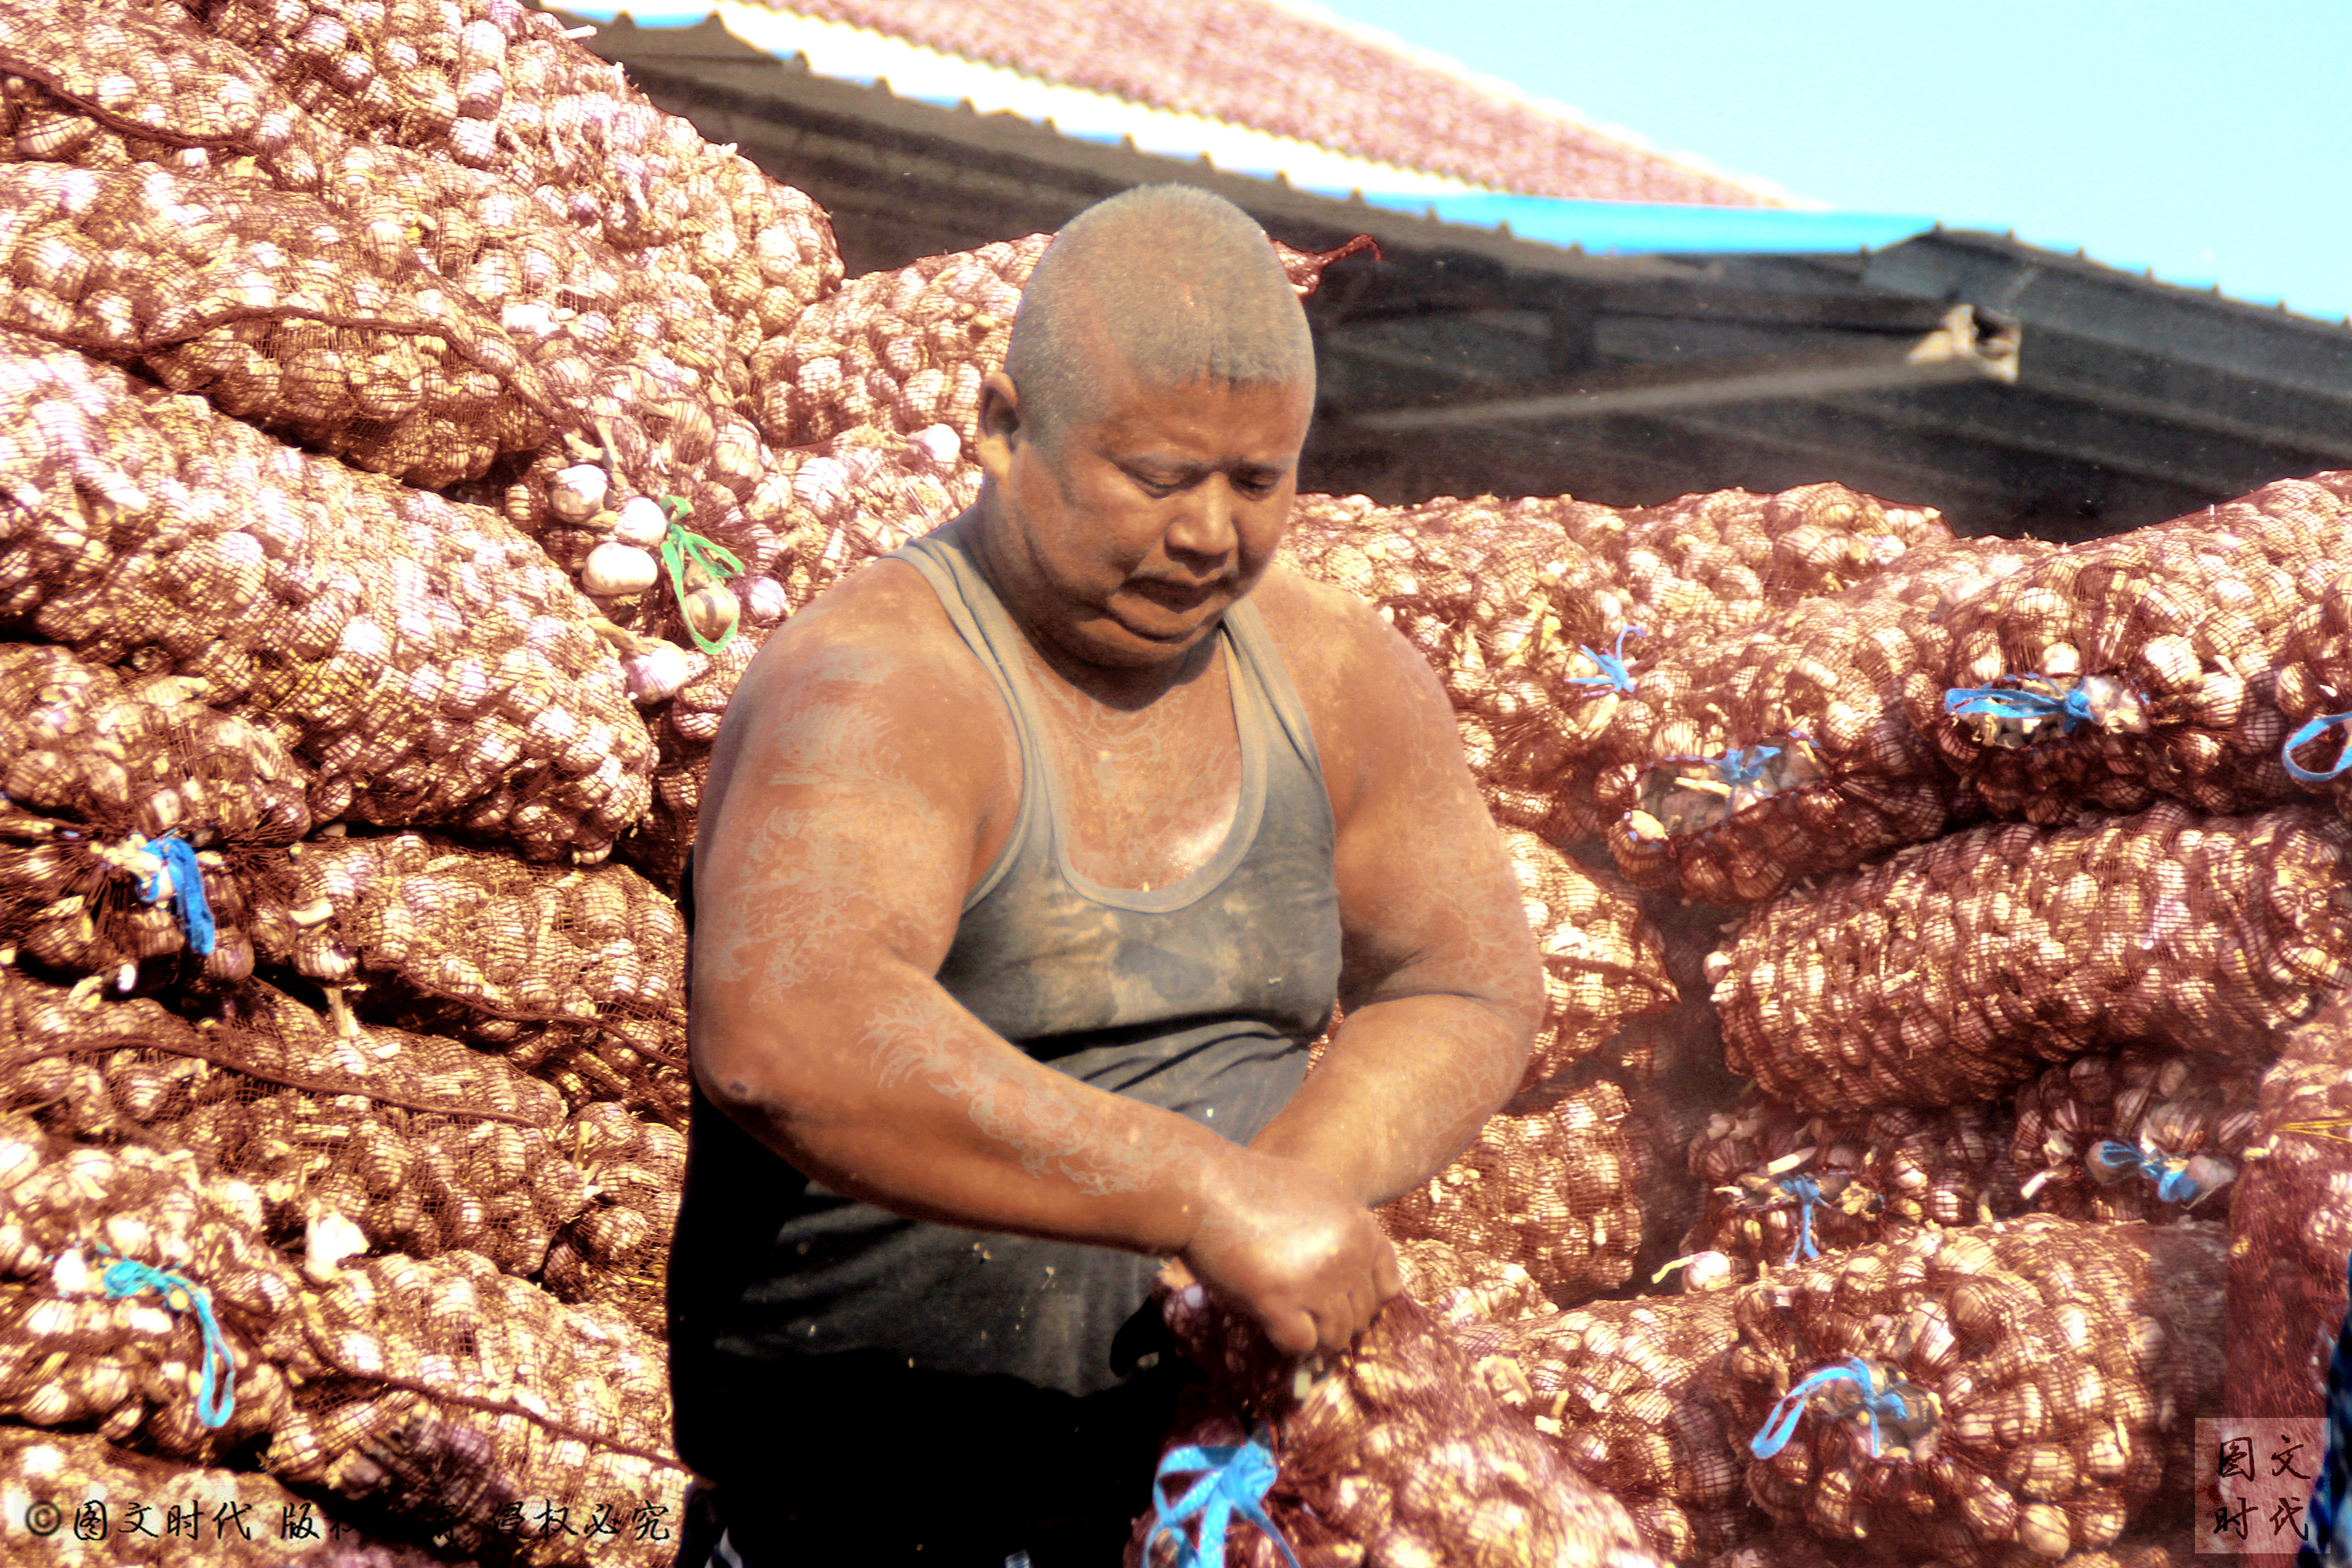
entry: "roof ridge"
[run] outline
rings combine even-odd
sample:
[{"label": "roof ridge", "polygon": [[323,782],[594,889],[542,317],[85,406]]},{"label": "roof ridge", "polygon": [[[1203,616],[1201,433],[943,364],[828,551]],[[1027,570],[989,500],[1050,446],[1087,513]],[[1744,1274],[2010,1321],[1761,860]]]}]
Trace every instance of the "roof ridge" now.
[{"label": "roof ridge", "polygon": [[1357,41],[1395,53],[1425,68],[1450,75],[1485,93],[1509,100],[1528,109],[1621,143],[1633,151],[1683,166],[1701,174],[1743,187],[1770,203],[1800,208],[1824,209],[1828,204],[1800,195],[1776,182],[1732,171],[1701,154],[1670,149],[1629,128],[1598,119],[1563,101],[1536,93],[1507,79],[1474,69],[1454,58],[1415,44],[1384,28],[1340,15],[1317,0],[1256,0],[1356,37]]}]

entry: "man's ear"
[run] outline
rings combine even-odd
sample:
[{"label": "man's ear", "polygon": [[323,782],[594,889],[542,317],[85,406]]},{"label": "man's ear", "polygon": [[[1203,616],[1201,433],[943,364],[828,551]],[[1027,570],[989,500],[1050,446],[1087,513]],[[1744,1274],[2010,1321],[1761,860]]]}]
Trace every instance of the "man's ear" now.
[{"label": "man's ear", "polygon": [[978,435],[974,456],[988,479],[1001,487],[1007,482],[1015,445],[1034,438],[1021,406],[1018,387],[1002,369],[991,373],[982,380],[977,422]]}]

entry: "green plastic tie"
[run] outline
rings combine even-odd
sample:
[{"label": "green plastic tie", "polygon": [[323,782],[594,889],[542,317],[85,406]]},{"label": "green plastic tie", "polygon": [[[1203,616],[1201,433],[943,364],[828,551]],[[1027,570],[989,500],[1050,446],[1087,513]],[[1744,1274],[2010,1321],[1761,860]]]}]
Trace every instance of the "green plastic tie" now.
[{"label": "green plastic tie", "polygon": [[724,650],[740,626],[730,626],[725,637],[714,642],[705,637],[686,614],[686,602],[689,593],[685,581],[689,562],[716,583],[741,574],[747,569],[742,562],[721,545],[685,529],[683,521],[690,512],[690,503],[684,498],[673,495],[662,498],[661,505],[672,513],[670,526],[659,546],[660,557],[667,570],[681,618],[697,645],[707,654],[715,655]]}]

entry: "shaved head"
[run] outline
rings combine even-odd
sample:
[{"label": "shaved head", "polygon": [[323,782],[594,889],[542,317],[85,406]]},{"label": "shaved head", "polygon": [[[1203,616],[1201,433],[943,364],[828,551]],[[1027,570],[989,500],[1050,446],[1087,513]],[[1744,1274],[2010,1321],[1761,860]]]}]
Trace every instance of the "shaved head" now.
[{"label": "shaved head", "polygon": [[1103,380],[1122,368],[1147,385],[1174,387],[1205,381],[1236,386],[1314,384],[1315,367],[1310,334],[1299,300],[1262,228],[1229,201],[1194,187],[1165,184],[1133,188],[1087,209],[1064,227],[1035,267],[1022,296],[1004,363],[1035,437],[1049,443],[1063,428],[1099,409]]}]

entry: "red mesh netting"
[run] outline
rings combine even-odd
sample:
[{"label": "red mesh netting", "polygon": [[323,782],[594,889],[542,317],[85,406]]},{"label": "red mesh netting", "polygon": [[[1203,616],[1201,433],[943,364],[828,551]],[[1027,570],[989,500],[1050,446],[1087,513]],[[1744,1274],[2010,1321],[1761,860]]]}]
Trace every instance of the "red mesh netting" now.
[{"label": "red mesh netting", "polygon": [[2289,807],[2252,816],[2205,818],[2170,802],[2132,817],[2088,817],[2082,826],[2053,829],[2021,824],[1979,826],[1759,909],[1735,940],[1717,994],[1730,1065],[1799,1106],[1822,1110],[1954,1104],[2008,1093],[2046,1064],[2102,1046],[2157,1040],[2248,1063],[2264,1059],[2277,1029],[2308,1016],[2323,989],[2342,984],[2351,949],[2343,822],[2312,807]]},{"label": "red mesh netting", "polygon": [[[2128,1527],[2188,1498],[2197,1417],[2219,1413],[2222,1364],[2221,1287],[2228,1239],[2217,1224],[2087,1226],[2034,1215],[1969,1229],[1936,1231],[1862,1249],[1738,1294],[1738,1339],[1713,1372],[1715,1398],[1735,1442],[1786,1434],[1786,1446],[1748,1464],[1750,1494],[1768,1513],[1834,1540],[1855,1539],[1878,1554],[1937,1558],[1962,1568],[2053,1558],[2116,1541]],[[1849,1370],[1844,1381],[1804,1381],[1832,1366]]]},{"label": "red mesh netting", "polygon": [[316,839],[302,845],[294,863],[287,939],[268,955],[320,984],[363,987],[362,1011],[493,1047],[515,1047],[528,1036],[541,1055],[566,1042],[592,1050],[633,1091],[627,1098],[682,1114],[685,1100],[684,928],[675,905],[634,871],[620,866],[565,869],[520,864],[509,856],[419,834]]},{"label": "red mesh netting", "polygon": [[[1869,1551],[1866,1545],[1830,1543],[1801,1528],[1782,1527],[1706,1561],[1706,1568],[1881,1568],[1889,1560]],[[2057,1568],[2194,1568],[2199,1560],[2195,1534],[2187,1529],[2130,1533],[2108,1546],[2072,1552],[2058,1561]]]},{"label": "red mesh netting", "polygon": [[1534,833],[1507,827],[1503,832],[1544,967],[1549,1008],[1528,1063],[1525,1085],[1531,1088],[1560,1073],[1593,1051],[1628,1018],[1672,1006],[1677,993],[1665,970],[1660,938],[1630,892],[1612,876],[1593,876]]},{"label": "red mesh netting", "polygon": [[[1353,1350],[1304,1389],[1255,1331],[1217,1312],[1196,1284],[1164,1299],[1164,1310],[1181,1345],[1211,1373],[1211,1394],[1182,1413],[1169,1446],[1239,1443],[1255,1417],[1271,1421],[1279,1471],[1265,1506],[1307,1568],[1512,1568],[1529,1563],[1637,1568],[1654,1563],[1621,1505],[1570,1471],[1529,1423],[1496,1402],[1451,1334],[1410,1297],[1394,1298]],[[1274,1568],[1282,1553],[1252,1527],[1238,1523],[1227,1534],[1226,1568]],[[1129,1568],[1174,1561],[1175,1544],[1164,1534],[1150,1557],[1143,1550],[1153,1515],[1141,1516],[1126,1558]]]},{"label": "red mesh netting", "polygon": [[494,515],[283,446],[190,398],[175,397],[66,351],[8,336],[0,344],[20,353],[0,385],[13,430],[0,445],[0,481],[10,531],[0,563],[0,622],[65,645],[88,660],[204,678],[207,701],[268,718],[319,780],[309,803],[314,822],[353,817],[408,825],[455,823],[476,834],[507,837],[534,858],[595,860],[646,805],[651,754],[611,658],[589,627],[589,607],[531,543]]},{"label": "red mesh netting", "polygon": [[1708,1264],[1709,1281],[1746,1280],[1874,1242],[1897,1239],[1925,1227],[1973,1225],[2015,1215],[2023,1208],[2009,1152],[2007,1108],[1965,1105],[1926,1110],[1901,1108],[1840,1114],[1806,1113],[1753,1089],[1729,1112],[1715,1115],[1689,1149],[1689,1169],[1706,1190],[1703,1216],[1685,1239],[1685,1253],[1719,1252],[1730,1267]]},{"label": "red mesh netting", "polygon": [[[252,970],[255,931],[281,899],[285,868],[280,847],[307,829],[311,772],[291,757],[272,731],[201,703],[207,682],[162,674],[129,679],[51,646],[0,645],[0,944],[57,973],[102,976],[118,993],[193,979],[235,983]],[[167,880],[189,874],[189,866],[168,867],[156,839],[168,834],[190,847],[212,929],[209,952],[195,952]]]},{"label": "red mesh netting", "polygon": [[2325,1415],[2327,1373],[2346,1309],[2346,1257],[2352,1247],[2352,1014],[2339,1002],[2284,1038],[2278,1058],[2261,1082],[2255,1134],[2228,1211],[2232,1240],[2227,1291],[2229,1332],[2226,1394],[2228,1414],[2260,1418]]},{"label": "red mesh netting", "polygon": [[[2295,792],[2277,756],[2288,731],[2269,696],[2295,613],[2323,584],[2352,540],[2352,509],[2335,477],[2279,481],[2207,512],[2062,551],[1957,605],[1946,618],[1952,650],[1946,667],[1913,676],[1904,692],[1911,720],[1999,814],[2046,823],[2070,822],[2084,800],[2116,810],[2140,810],[2162,794],[2214,812],[2237,812],[2289,799]],[[1946,712],[1947,692],[1990,688],[2039,694],[2030,714]],[[2059,711],[2069,694],[2084,708],[2078,717]]]},{"label": "red mesh netting", "polygon": [[1465,1152],[1422,1186],[1374,1212],[1392,1239],[1440,1239],[1474,1258],[1518,1263],[1556,1300],[1581,1300],[1624,1281],[1641,1240],[1641,1223],[1632,1187],[1632,1154],[1620,1128],[1626,1102],[1615,1085],[1602,1084],[1568,1096],[1538,1111],[1492,1116]]},{"label": "red mesh netting", "polygon": [[2027,1196],[2036,1208],[2080,1220],[2167,1222],[2190,1214],[2219,1220],[2229,1211],[2228,1192],[2255,1133],[2259,1066],[2224,1064],[2189,1053],[2135,1046],[2119,1053],[2089,1055],[2048,1069],[2017,1094],[2011,1159]]},{"label": "red mesh netting", "polygon": [[1706,1372],[1737,1338],[1731,1295],[1720,1293],[1597,1303],[1511,1325],[1512,1353],[1523,1368],[1529,1394],[1522,1408],[1575,1470],[1623,1501],[1652,1550],[1671,1562],[1687,1562],[1721,1550],[1761,1523],[1749,1509],[1745,1489],[1745,1463],[1705,1390]]},{"label": "red mesh netting", "polygon": [[1947,639],[1938,616],[1956,598],[2020,565],[2032,552],[2010,542],[1965,541],[1923,546],[1836,595],[1806,599],[1741,635],[1666,652],[1617,704],[1601,748],[1616,763],[1593,783],[1595,806],[1620,868],[1640,886],[1670,888],[1718,905],[1768,899],[1809,874],[1848,868],[1894,847],[1934,837],[1970,808],[1904,715],[1897,694],[1907,673],[1940,665]]}]

